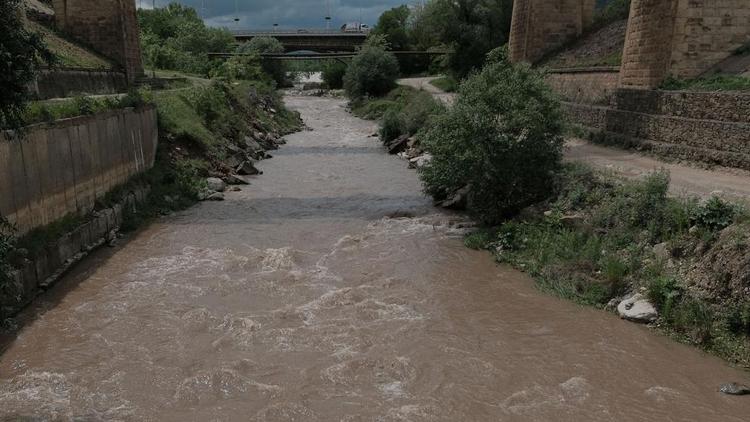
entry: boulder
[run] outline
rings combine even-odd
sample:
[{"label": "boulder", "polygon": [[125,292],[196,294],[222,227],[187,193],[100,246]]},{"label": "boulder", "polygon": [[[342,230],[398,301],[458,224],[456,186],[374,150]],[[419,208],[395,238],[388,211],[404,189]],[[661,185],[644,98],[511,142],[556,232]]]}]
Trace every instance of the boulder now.
[{"label": "boulder", "polygon": [[734,383],[727,383],[721,385],[719,391],[722,393],[730,395],[750,395],[750,387],[740,384],[732,382]]},{"label": "boulder", "polygon": [[247,149],[254,152],[255,151],[262,151],[263,149],[261,145],[256,140],[249,136],[245,136],[244,141],[245,144]]},{"label": "boulder", "polygon": [[625,298],[617,307],[617,311],[621,318],[634,322],[643,323],[650,323],[655,321],[658,317],[658,313],[655,307],[650,303],[646,297],[639,293],[638,293]]},{"label": "boulder", "polygon": [[236,169],[236,173],[240,175],[255,175],[262,174],[253,164],[251,161],[246,161],[239,165]]},{"label": "boulder", "polygon": [[443,201],[441,201],[437,204],[440,206],[447,209],[462,210],[466,208],[468,196],[471,187],[467,185],[457,191],[449,198]]},{"label": "boulder", "polygon": [[584,217],[579,214],[573,214],[569,215],[565,215],[560,218],[561,225],[568,228],[575,229],[583,227],[584,223]]},{"label": "boulder", "polygon": [[406,150],[409,137],[406,135],[402,135],[397,138],[387,143],[386,146],[390,154],[397,154],[402,152]]},{"label": "boulder", "polygon": [[240,153],[234,154],[230,156],[224,160],[224,164],[228,166],[228,167],[235,168],[243,162],[246,158],[245,154],[242,152]]},{"label": "boulder", "polygon": [[207,196],[205,200],[210,201],[223,201],[225,198],[224,194],[220,192],[215,192]]},{"label": "boulder", "polygon": [[226,184],[222,179],[214,177],[206,178],[208,189],[218,192],[223,192],[226,188]]},{"label": "boulder", "polygon": [[247,185],[250,183],[238,175],[231,174],[229,175],[224,177],[224,181],[229,185]]},{"label": "boulder", "polygon": [[409,167],[411,168],[418,169],[423,167],[429,163],[433,157],[428,153],[422,155],[409,160]]},{"label": "boulder", "polygon": [[654,245],[653,250],[654,255],[659,259],[665,261],[670,258],[671,255],[668,243],[667,242],[664,242]]}]

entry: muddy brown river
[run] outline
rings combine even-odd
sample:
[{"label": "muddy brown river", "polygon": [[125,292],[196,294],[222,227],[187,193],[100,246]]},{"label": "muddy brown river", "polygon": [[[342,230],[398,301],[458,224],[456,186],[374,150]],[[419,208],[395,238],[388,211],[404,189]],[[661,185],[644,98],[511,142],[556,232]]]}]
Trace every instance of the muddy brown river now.
[{"label": "muddy brown river", "polygon": [[400,160],[385,154],[372,134],[375,125],[350,116],[339,99],[288,97],[289,106],[300,111],[311,130],[288,136],[288,144],[260,165],[265,173],[242,191],[228,193],[225,203],[205,203],[151,224],[118,247],[101,251],[88,259],[21,316],[18,331],[3,342],[0,358],[0,420],[151,421],[452,421],[750,421],[750,398],[724,396],[716,391],[722,382],[748,380],[748,374],[712,357],[606,313],[582,307],[537,292],[528,276],[495,264],[489,254],[464,248],[461,217],[437,212],[421,193],[417,175]]}]

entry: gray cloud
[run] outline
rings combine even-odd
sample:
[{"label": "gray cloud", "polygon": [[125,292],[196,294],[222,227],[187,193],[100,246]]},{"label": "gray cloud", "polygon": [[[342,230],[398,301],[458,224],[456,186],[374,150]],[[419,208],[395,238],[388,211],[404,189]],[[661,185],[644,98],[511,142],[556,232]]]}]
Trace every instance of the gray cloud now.
[{"label": "gray cloud", "polygon": [[[235,9],[235,0],[177,0],[182,4],[193,7],[200,11],[208,25],[236,29],[261,29],[272,28],[274,22],[278,23],[280,28],[296,29],[301,28],[325,28],[326,0],[236,0],[238,13]],[[347,22],[357,21],[361,19],[363,23],[374,25],[382,12],[396,6],[416,3],[421,0],[329,0],[332,18],[331,25],[337,27]],[[139,7],[150,8],[154,0],[135,0]],[[157,7],[164,6],[171,1],[165,0],[156,0]],[[235,22],[234,18],[239,18],[240,22]]]}]

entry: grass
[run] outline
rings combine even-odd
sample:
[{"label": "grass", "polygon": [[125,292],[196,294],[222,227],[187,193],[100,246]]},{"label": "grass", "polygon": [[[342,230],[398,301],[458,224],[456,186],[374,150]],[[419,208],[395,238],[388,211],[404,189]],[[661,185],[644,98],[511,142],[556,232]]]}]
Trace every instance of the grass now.
[{"label": "grass", "polygon": [[[510,220],[498,227],[486,227],[467,236],[464,243],[470,248],[491,250],[499,262],[507,263],[531,274],[540,290],[586,305],[604,308],[610,300],[631,291],[644,290],[661,315],[657,326],[675,339],[698,346],[710,352],[746,367],[750,367],[750,304],[723,293],[702,293],[690,284],[689,270],[703,257],[695,249],[696,244],[707,241],[709,248],[724,228],[747,221],[747,212],[742,208],[716,198],[700,203],[696,199],[667,197],[669,178],[666,173],[657,172],[640,181],[625,181],[608,174],[596,172],[581,164],[569,164],[560,176],[555,197],[534,207],[521,218]],[[673,261],[668,265],[654,250],[654,245],[665,243]]]},{"label": "grass", "polygon": [[145,90],[135,90],[125,95],[117,95],[101,97],[95,97],[81,96],[60,100],[31,102],[28,106],[23,118],[25,125],[52,122],[56,120],[94,114],[110,110],[114,110],[129,107],[138,107],[146,104],[150,102],[151,95],[149,91]]},{"label": "grass", "polygon": [[430,81],[430,84],[440,89],[445,92],[452,93],[457,91],[459,86],[459,82],[451,76],[444,76]]},{"label": "grass", "polygon": [[702,78],[685,80],[672,77],[667,78],[662,84],[660,88],[664,90],[678,90],[701,91],[745,91],[750,90],[750,78],[736,75],[715,75]]},{"label": "grass", "polygon": [[60,66],[65,67],[92,69],[113,69],[114,66],[112,62],[89,49],[85,48],[78,44],[68,40],[52,30],[34,21],[27,20],[27,24],[30,31],[36,32],[42,34],[45,42],[50,50],[54,53]]}]

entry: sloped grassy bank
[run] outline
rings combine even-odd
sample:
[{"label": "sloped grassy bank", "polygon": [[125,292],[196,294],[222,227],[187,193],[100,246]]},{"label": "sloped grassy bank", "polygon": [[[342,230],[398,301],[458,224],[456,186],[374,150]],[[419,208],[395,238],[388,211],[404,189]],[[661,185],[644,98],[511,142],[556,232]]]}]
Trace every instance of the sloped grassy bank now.
[{"label": "sloped grassy bank", "polygon": [[61,268],[51,274],[42,287],[46,288],[94,247],[115,240],[115,233],[108,231],[103,237],[81,245],[71,241],[71,235],[107,215],[107,225],[116,224],[116,231],[129,231],[152,219],[189,206],[212,193],[206,178],[221,178],[228,184],[244,184],[243,175],[258,174],[253,163],[268,157],[267,151],[275,149],[284,142],[282,136],[300,129],[302,124],[299,115],[286,109],[280,97],[271,86],[261,82],[243,81],[230,82],[214,81],[189,88],[156,92],[140,91],[119,100],[100,100],[78,99],[65,106],[65,114],[90,114],[119,105],[155,104],[158,110],[159,144],[154,168],[114,189],[97,203],[95,209],[84,215],[70,215],[45,227],[38,228],[19,238],[14,235],[13,228],[4,221],[0,221],[0,322],[19,310],[39,289],[23,285],[22,271],[29,268],[49,250],[63,250],[74,249]]}]

